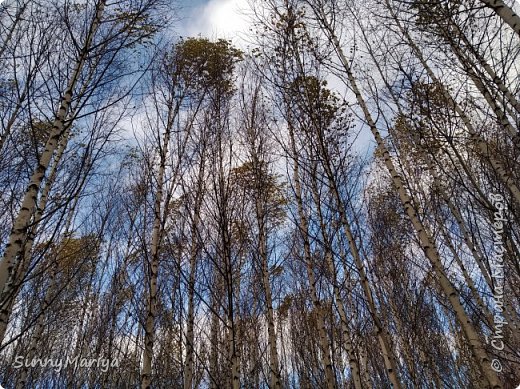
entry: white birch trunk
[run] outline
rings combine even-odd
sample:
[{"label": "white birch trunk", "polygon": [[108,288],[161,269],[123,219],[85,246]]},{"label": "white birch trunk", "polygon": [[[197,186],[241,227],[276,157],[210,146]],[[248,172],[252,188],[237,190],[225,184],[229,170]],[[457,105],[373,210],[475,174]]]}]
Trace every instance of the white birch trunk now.
[{"label": "white birch trunk", "polygon": [[151,385],[152,364],[154,340],[154,328],[157,311],[158,275],[159,261],[159,254],[163,231],[163,226],[164,210],[163,206],[164,188],[164,181],[166,169],[166,162],[170,140],[171,130],[173,123],[173,117],[170,106],[169,118],[162,143],[159,147],[160,161],[159,169],[157,175],[157,188],[154,205],[154,219],[151,236],[149,266],[149,277],[146,318],[144,328],[144,346],[143,359],[141,373],[141,389],[149,389]]},{"label": "white birch trunk", "polygon": [[300,228],[304,247],[304,253],[305,263],[309,280],[310,292],[314,308],[314,312],[318,328],[318,335],[321,352],[321,360],[325,373],[326,385],[327,389],[334,389],[336,385],[330,354],[330,346],[327,337],[323,314],[323,309],[316,290],[316,282],[312,266],[312,257],[309,240],[307,235],[308,231],[308,223],[304,212],[302,198],[302,192],[299,174],[298,159],[295,147],[292,125],[289,122],[289,128],[292,156],[294,162],[293,171],[294,186],[300,224]]},{"label": "white birch trunk", "polygon": [[321,202],[319,194],[316,187],[316,178],[314,175],[312,189],[314,201],[317,207],[321,233],[323,237],[323,241],[326,246],[325,261],[326,259],[327,266],[332,277],[333,290],[336,303],[341,321],[341,326],[346,349],[353,382],[356,389],[362,389],[362,384],[359,365],[356,356],[354,347],[352,343],[352,336],[349,327],[349,322],[337,282],[337,272],[333,257],[331,248],[329,244],[330,240],[327,231],[327,227],[325,223],[321,209]]},{"label": "white birch trunk", "polygon": [[41,184],[52,158],[52,157],[65,130],[65,122],[70,108],[73,91],[77,84],[90,50],[95,35],[99,27],[105,7],[106,0],[101,0],[97,7],[96,14],[91,25],[84,44],[60,103],[60,105],[50,134],[37,166],[32,175],[24,196],[22,202],[19,212],[14,221],[12,229],[2,258],[0,262],[0,291],[4,291],[5,286],[9,276],[12,272],[15,264],[15,260],[21,253],[36,206]]},{"label": "white birch trunk", "polygon": [[324,142],[322,138],[318,142],[318,146],[324,156],[324,167],[334,200],[335,200],[341,224],[348,242],[355,264],[359,274],[360,280],[368,306],[370,314],[374,322],[384,361],[385,366],[391,385],[395,388],[401,388],[400,380],[397,374],[397,366],[388,332],[383,328],[383,324],[379,317],[379,314],[374,300],[372,291],[360,253],[352,231],[351,226],[345,211],[345,205],[339,193],[335,177],[326,154]]},{"label": "white birch trunk", "polygon": [[490,149],[488,144],[480,136],[472,124],[470,119],[453,98],[434,73],[424,58],[420,50],[404,27],[403,27],[388,1],[385,2],[399,29],[405,38],[408,44],[433,82],[440,87],[444,97],[462,120],[469,133],[470,138],[480,152],[489,160],[491,165],[503,183],[508,187],[517,203],[520,204],[520,190],[516,184],[514,179],[509,175],[501,162],[495,157],[495,153]]},{"label": "white birch trunk", "polygon": [[501,0],[480,0],[484,5],[491,9],[507,24],[514,30],[516,34],[520,37],[520,18],[513,10],[513,9],[506,4]]},{"label": "white birch trunk", "polygon": [[190,271],[188,285],[188,311],[187,324],[186,347],[186,357],[184,383],[184,389],[192,389],[193,385],[193,378],[195,345],[194,332],[194,312],[195,278],[197,262],[197,258],[199,249],[198,238],[198,228],[200,221],[200,209],[202,204],[204,172],[204,166],[205,162],[203,158],[200,163],[197,186],[197,192],[195,200],[193,219],[191,227],[191,241],[190,264]]},{"label": "white birch trunk", "polygon": [[14,265],[13,271],[10,275],[3,292],[0,302],[1,307],[0,312],[0,345],[3,341],[15,299],[24,275],[25,275],[29,266],[33,248],[37,227],[42,219],[44,210],[45,210],[50,192],[56,178],[58,166],[66,147],[70,131],[70,126],[66,131],[62,139],[59,143],[58,150],[54,156],[50,172],[49,177],[46,181],[40,197],[31,228],[27,235],[26,241],[23,246],[23,252]]},{"label": "white birch trunk", "polygon": [[262,280],[264,288],[266,301],[267,314],[268,344],[270,356],[269,360],[270,372],[270,378],[271,388],[281,388],[278,354],[277,349],[276,333],[274,319],[274,314],[272,298],[272,293],[269,274],[267,249],[267,245],[263,223],[260,221],[259,253],[262,263]]},{"label": "white birch trunk", "polygon": [[[24,0],[21,5],[18,9],[15,16],[12,24],[9,29],[7,34],[4,39],[0,47],[0,62],[4,54],[10,41],[11,41],[13,35],[18,25],[22,19],[23,15],[28,4],[28,1]],[[0,149],[1,151],[1,146]]]},{"label": "white birch trunk", "polygon": [[520,103],[510,90],[504,83],[491,66],[486,60],[478,51],[469,40],[465,33],[461,30],[459,26],[454,22],[453,24],[456,29],[458,37],[464,42],[465,48],[468,51],[472,54],[478,64],[482,67],[489,77],[489,80],[494,84],[495,84],[499,91],[502,92],[505,98],[514,109],[518,113],[520,113]]},{"label": "white birch trunk", "polygon": [[[347,76],[349,83],[374,137],[378,148],[383,156],[384,163],[390,174],[394,187],[397,191],[406,213],[410,219],[419,239],[420,245],[431,264],[440,284],[442,290],[448,298],[454,310],[459,323],[472,350],[473,354],[484,377],[481,385],[495,389],[500,389],[502,386],[495,371],[491,367],[491,361],[477,332],[462,305],[458,293],[447,276],[436,246],[429,233],[418,217],[412,204],[412,200],[405,189],[400,175],[395,168],[389,152],[384,143],[355,79],[349,62],[344,54],[340,44],[334,32],[330,26],[323,11],[314,9],[318,17],[336,51]],[[517,197],[520,203],[520,190]]]}]

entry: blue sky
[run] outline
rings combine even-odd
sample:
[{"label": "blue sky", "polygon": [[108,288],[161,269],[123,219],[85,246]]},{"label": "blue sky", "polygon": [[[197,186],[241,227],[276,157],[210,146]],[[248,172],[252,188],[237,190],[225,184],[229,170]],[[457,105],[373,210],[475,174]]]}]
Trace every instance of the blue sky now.
[{"label": "blue sky", "polygon": [[247,13],[249,9],[248,0],[180,0],[180,9],[181,20],[175,32],[179,35],[184,36],[196,36],[200,35],[212,38],[221,37],[233,40],[235,44],[239,44],[239,36],[248,30]]},{"label": "blue sky", "polygon": [[[218,38],[222,38],[231,39],[235,45],[247,51],[248,41],[247,37],[250,27],[251,9],[249,2],[254,0],[180,0],[180,5],[181,9],[179,15],[182,19],[178,23],[174,31],[175,35],[186,37],[199,35],[213,39]],[[372,135],[367,127],[365,126],[358,128],[360,132],[359,136],[354,143],[355,148],[364,152],[369,145],[372,145]],[[333,76],[328,77],[329,87],[334,89],[343,95],[347,93],[343,82]],[[350,101],[353,101],[353,96],[350,95]],[[258,0],[257,4],[262,4]]]}]

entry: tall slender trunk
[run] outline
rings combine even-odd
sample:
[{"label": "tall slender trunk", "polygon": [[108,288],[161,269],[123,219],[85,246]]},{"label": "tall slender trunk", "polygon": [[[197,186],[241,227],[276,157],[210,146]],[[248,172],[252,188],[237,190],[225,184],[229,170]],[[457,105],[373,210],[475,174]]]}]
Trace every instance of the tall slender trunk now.
[{"label": "tall slender trunk", "polygon": [[[218,389],[221,385],[221,381],[219,365],[219,332],[220,328],[219,323],[219,317],[218,312],[220,311],[215,292],[212,293],[211,310],[211,319],[210,340],[209,363],[210,389]],[[219,291],[220,289],[220,283],[218,278],[215,283]]]},{"label": "tall slender trunk", "polygon": [[520,204],[520,190],[515,181],[507,172],[502,163],[495,157],[495,153],[490,148],[486,141],[482,139],[472,124],[470,119],[435,74],[428,64],[418,46],[417,46],[408,32],[402,25],[390,4],[388,0],[384,0],[390,14],[395,21],[399,29],[406,41],[432,81],[439,87],[442,94],[451,107],[460,117],[469,133],[471,141],[476,145],[480,153],[488,160],[500,179],[509,190],[518,204]]},{"label": "tall slender trunk", "polygon": [[143,360],[141,372],[141,389],[149,389],[151,385],[152,364],[154,340],[154,329],[157,310],[158,274],[160,249],[163,232],[163,225],[165,214],[166,205],[163,206],[164,194],[164,185],[166,169],[166,162],[168,154],[171,132],[173,125],[173,121],[176,115],[173,111],[173,107],[169,106],[168,119],[163,139],[159,147],[160,161],[159,168],[157,174],[157,190],[155,195],[154,210],[154,220],[152,229],[149,258],[146,258],[148,267],[148,289],[146,318],[144,328],[144,345]]},{"label": "tall slender trunk", "polygon": [[[0,299],[0,344],[3,342],[9,319],[12,312],[13,305],[23,279],[30,265],[30,261],[38,227],[46,208],[49,195],[58,173],[58,167],[67,146],[71,132],[72,121],[78,109],[79,101],[75,106],[71,107],[65,127],[63,135],[59,141],[57,149],[53,157],[51,167],[40,196],[31,225],[27,232],[26,240],[24,243],[21,256],[17,258],[12,272],[10,275]],[[85,93],[94,74],[94,70],[92,68],[88,76],[84,81],[78,95],[81,96]],[[78,192],[85,183],[87,176],[85,175],[79,185]],[[68,231],[70,225],[66,225],[65,231]],[[74,201],[77,203],[79,197],[76,196]],[[68,218],[67,223],[72,222]],[[98,63],[99,59],[95,62]]]},{"label": "tall slender trunk", "polygon": [[43,216],[44,211],[47,205],[49,195],[57,175],[58,167],[66,147],[70,131],[70,125],[59,143],[58,149],[53,159],[49,177],[46,181],[39,200],[34,217],[33,222],[27,234],[27,238],[23,246],[23,250],[15,265],[1,296],[0,303],[0,345],[3,341],[16,296],[23,278],[29,268],[37,228]]},{"label": "tall slender trunk", "polygon": [[448,39],[453,52],[454,52],[462,66],[486,101],[495,114],[497,119],[506,131],[512,138],[515,143],[518,143],[519,139],[519,135],[518,130],[514,128],[512,124],[510,123],[507,115],[498,104],[494,96],[490,92],[479,76],[474,70],[469,59],[457,44],[449,36]]},{"label": "tall slender trunk", "polygon": [[416,362],[414,358],[414,354],[411,348],[411,345],[409,341],[406,337],[405,327],[399,311],[393,298],[388,299],[389,302],[391,315],[393,316],[397,331],[397,332],[402,340],[402,349],[406,363],[407,363],[411,381],[414,387],[420,387],[420,383],[418,377],[416,366]]},{"label": "tall slender trunk", "polygon": [[[371,131],[376,141],[377,146],[382,155],[384,163],[390,174],[393,185],[416,232],[422,249],[429,260],[441,286],[442,290],[448,298],[466,338],[471,347],[473,354],[484,377],[481,385],[495,389],[500,389],[502,386],[495,371],[491,367],[491,361],[476,330],[464,309],[458,293],[447,276],[435,243],[432,238],[430,233],[420,220],[414,208],[413,203],[404,186],[400,175],[396,170],[389,152],[380,134],[358,86],[351,67],[333,30],[327,20],[324,11],[314,8],[316,15],[326,34],[334,47],[346,74],[351,88],[361,109]],[[517,197],[520,203],[520,190]]]},{"label": "tall slender trunk", "polygon": [[[76,332],[77,336],[76,342],[74,346],[74,351],[70,353],[75,357],[81,358],[85,348],[85,341],[88,336],[87,327],[90,309],[92,308],[92,302],[95,297],[95,292],[93,292],[93,277],[94,273],[92,272],[89,280],[86,284],[87,288],[83,299]],[[73,368],[68,369],[67,376],[67,387],[72,387],[77,383],[75,378],[78,366],[74,366]]]},{"label": "tall slender trunk", "polygon": [[338,204],[338,211],[343,228],[343,230],[348,242],[360,280],[372,319],[376,328],[376,332],[382,353],[387,374],[393,388],[401,388],[400,380],[397,374],[397,363],[393,351],[390,339],[390,334],[386,331],[378,313],[368,278],[352,230],[345,213],[342,202],[336,190],[334,190],[337,204]]},{"label": "tall slender trunk", "polygon": [[277,349],[277,337],[275,327],[272,293],[269,272],[267,246],[267,242],[264,222],[261,221],[264,217],[257,217],[259,224],[259,254],[262,266],[262,281],[265,294],[267,314],[267,323],[268,337],[270,377],[271,388],[281,388],[278,354]]},{"label": "tall slender trunk", "polygon": [[[484,70],[487,74],[491,83],[495,85],[505,98],[518,114],[520,114],[520,102],[514,94],[510,90],[501,78],[496,73],[492,67],[473,45],[468,38],[463,30],[454,22],[453,22],[456,32],[457,37],[464,43],[464,48],[471,53],[476,61]],[[457,45],[457,49],[461,47]],[[514,114],[511,111],[510,114]]]},{"label": "tall slender trunk", "polygon": [[335,388],[336,384],[330,354],[330,347],[326,332],[322,305],[318,297],[316,286],[316,281],[312,265],[312,257],[308,233],[308,222],[303,209],[302,192],[299,174],[299,168],[298,155],[295,146],[294,135],[291,123],[289,123],[289,134],[290,138],[293,163],[293,176],[295,191],[295,196],[297,204],[301,236],[303,241],[305,265],[309,282],[311,298],[313,303],[316,320],[318,328],[318,334],[321,353],[321,360],[325,373],[326,387],[329,389]]},{"label": "tall slender trunk", "polygon": [[368,353],[365,347],[360,347],[359,355],[360,363],[359,361],[361,375],[362,385],[363,383],[363,388],[370,388],[372,387],[370,374],[369,375],[368,360]]},{"label": "tall slender trunk", "polygon": [[507,24],[514,30],[520,38],[520,17],[506,4],[501,0],[480,0],[485,6],[491,9]]},{"label": "tall slender trunk", "polygon": [[255,188],[255,210],[258,233],[258,254],[261,262],[262,282],[265,295],[265,301],[267,313],[267,325],[269,354],[270,384],[270,388],[281,388],[280,372],[277,345],[277,336],[275,328],[275,324],[272,293],[269,270],[269,262],[267,237],[267,214],[266,207],[268,207],[268,194],[266,193],[269,189],[264,186],[262,164],[254,149],[252,158]]},{"label": "tall slender trunk", "polygon": [[[429,170],[433,177],[437,190],[450,210],[462,235],[464,242],[471,252],[487,285],[492,292],[494,291],[494,287],[491,276],[486,267],[484,261],[484,255],[479,246],[474,243],[459,210],[448,196],[445,191],[438,183],[440,183],[440,178],[435,168],[429,159],[427,157],[427,162]],[[518,323],[514,309],[509,301],[506,301],[504,305],[504,316],[512,327],[512,335],[516,338]],[[485,306],[484,302],[480,299],[480,295],[477,293],[478,298],[482,301],[477,300],[477,304]],[[471,286],[468,281],[468,286]]]},{"label": "tall slender trunk", "polygon": [[[23,15],[28,4],[28,1],[24,0],[21,5],[17,10],[12,24],[9,28],[7,34],[4,39],[0,47],[0,62],[6,50],[8,45],[11,40],[13,35],[16,30],[18,25],[22,19]],[[1,146],[0,149],[1,151]]]},{"label": "tall slender trunk", "polygon": [[195,341],[194,336],[194,314],[195,308],[194,304],[195,288],[195,281],[197,261],[197,257],[199,252],[198,231],[200,220],[200,209],[202,204],[203,194],[203,185],[205,160],[201,158],[198,175],[197,190],[195,197],[195,203],[193,213],[193,217],[191,225],[191,248],[189,264],[190,264],[190,269],[188,285],[188,312],[187,323],[186,346],[186,356],[184,382],[184,389],[191,389],[193,385],[194,353],[194,345]]},{"label": "tall slender trunk", "polygon": [[93,41],[95,35],[100,25],[102,16],[106,5],[106,0],[100,0],[97,6],[96,13],[88,31],[85,42],[80,52],[70,79],[69,80],[63,96],[60,101],[60,105],[49,136],[36,168],[33,172],[22,201],[20,209],[14,221],[8,242],[5,248],[4,254],[0,262],[0,291],[4,291],[5,286],[9,276],[12,272],[15,265],[16,258],[21,254],[24,242],[34,213],[41,184],[52,158],[52,157],[65,130],[65,123],[71,104],[73,91],[77,84],[84,66],[88,57]]},{"label": "tall slender trunk", "polygon": [[316,205],[320,225],[320,229],[325,247],[325,257],[326,263],[332,278],[333,291],[340,318],[341,326],[342,331],[346,349],[353,382],[356,389],[362,389],[362,384],[359,365],[356,356],[355,350],[352,341],[352,336],[349,327],[349,322],[340,292],[337,277],[337,270],[334,262],[331,241],[327,231],[327,227],[323,216],[321,200],[317,188],[315,169],[313,169],[312,186],[313,197]]},{"label": "tall slender trunk", "polygon": [[[229,249],[225,250],[227,259],[228,299],[227,331],[228,341],[227,345],[228,349],[228,355],[231,365],[229,380],[229,387],[236,389],[240,389],[240,357],[242,349],[241,341],[242,337],[241,331],[242,329],[242,322],[240,319],[240,294],[242,277],[240,271],[234,274],[231,247],[231,237],[227,231],[226,234],[228,236],[226,245]],[[244,257],[240,249],[239,249],[236,255],[238,263],[238,269],[241,269],[243,265],[242,261]],[[236,290],[238,293],[234,294]]]},{"label": "tall slender trunk", "polygon": [[226,307],[225,311],[226,317],[225,325],[226,331],[226,346],[229,365],[228,364],[227,385],[234,389],[239,389],[240,385],[238,349],[237,344],[237,327],[235,317],[235,286],[234,267],[232,253],[232,241],[230,229],[230,222],[228,212],[229,203],[227,181],[225,177],[224,167],[222,159],[223,154],[222,149],[222,140],[219,136],[218,144],[220,149],[219,156],[219,169],[218,173],[219,189],[219,204],[218,229],[220,250],[220,258],[224,267],[223,272],[226,297]]},{"label": "tall slender trunk", "polygon": [[[159,168],[157,172],[157,189],[154,202],[154,218],[151,237],[149,259],[147,256],[148,273],[149,277],[147,303],[146,316],[144,327],[144,342],[143,359],[141,371],[141,388],[146,389],[150,388],[151,382],[155,319],[157,312],[158,272],[159,266],[159,259],[164,229],[164,224],[169,211],[169,205],[172,193],[174,187],[172,183],[169,191],[165,192],[164,184],[165,186],[166,165],[169,149],[170,141],[175,121],[178,116],[181,106],[181,102],[187,96],[183,94],[180,96],[170,96],[167,102],[167,118],[164,130],[164,134],[159,145]],[[186,151],[187,143],[192,129],[193,121],[189,121],[184,136],[178,147],[178,159],[172,170],[172,175],[176,180],[179,176],[184,154]],[[196,109],[200,109],[200,102]]]},{"label": "tall slender trunk", "polygon": [[[49,285],[46,290],[40,314],[36,321],[35,327],[31,336],[27,353],[25,357],[28,360],[32,360],[37,354],[37,350],[44,332],[45,311],[50,307],[59,290],[59,285],[57,281],[57,278],[59,270],[59,264],[57,258],[53,257],[51,261],[49,280]],[[66,241],[70,236],[73,217],[79,201],[79,196],[76,196],[73,204],[69,211],[69,214],[65,224],[63,238],[59,239],[58,250],[60,249],[59,245]],[[25,388],[29,373],[29,368],[24,365],[20,374],[20,378],[16,385],[16,389],[21,389]],[[32,249],[29,253],[32,253]]]},{"label": "tall slender trunk", "polygon": [[184,389],[191,389],[193,386],[194,353],[194,304],[195,280],[196,258],[196,254],[194,254],[192,250],[190,257],[190,271],[188,285],[188,311],[187,322],[186,345],[186,357],[184,379]]},{"label": "tall slender trunk", "polygon": [[319,133],[318,136],[317,145],[322,155],[323,165],[329,186],[331,189],[334,200],[336,204],[341,224],[349,245],[360,280],[372,319],[376,327],[376,331],[383,357],[386,370],[392,386],[399,389],[401,385],[397,372],[397,363],[393,351],[390,339],[390,334],[385,330],[382,322],[379,317],[372,291],[360,253],[352,231],[351,225],[345,211],[345,205],[340,195],[335,176],[332,170],[326,149],[325,141]]},{"label": "tall slender trunk", "polygon": [[[38,348],[41,342],[44,330],[45,314],[45,310],[50,307],[50,306],[58,288],[57,280],[58,264],[56,260],[54,260],[50,269],[49,281],[49,285],[46,290],[43,302],[42,310],[37,320],[29,342],[29,346],[25,358],[28,360],[32,360],[37,354]],[[29,367],[24,365],[20,373],[20,377],[16,385],[16,389],[24,389],[26,386],[27,380],[29,376]]]},{"label": "tall slender trunk", "polygon": [[227,345],[228,358],[230,365],[229,375],[228,376],[229,380],[228,384],[232,389],[240,389],[239,362],[237,336],[238,328],[235,317],[236,316],[235,307],[236,303],[234,294],[235,286],[233,278],[233,268],[231,246],[231,239],[229,235],[227,216],[222,219],[221,229],[224,261],[225,271],[225,285],[227,293],[226,326]]},{"label": "tall slender trunk", "polygon": [[229,335],[228,344],[230,355],[229,355],[231,362],[231,377],[230,375],[231,383],[231,387],[234,389],[240,389],[240,377],[239,372],[240,368],[239,364],[238,349],[237,340],[238,326],[235,322],[233,315],[229,315],[228,320],[228,337]]},{"label": "tall slender trunk", "polygon": [[[478,76],[471,67],[468,60],[458,46],[454,44],[451,38],[447,37],[453,50],[477,87],[495,113],[497,118],[512,137],[514,142],[518,144],[519,138],[519,134],[513,127],[507,118],[507,116],[496,103],[494,99]],[[454,216],[468,246],[472,252],[482,274],[490,289],[494,289],[491,278],[483,262],[483,255],[480,249],[474,245],[464,224],[462,216],[459,211],[454,205],[443,189],[439,187],[440,194],[449,207]],[[508,301],[504,307],[504,315],[514,329],[512,333],[515,338],[516,330],[518,326],[513,309]],[[432,79],[436,80],[435,76],[423,58],[419,50],[414,44],[407,32],[401,27],[402,33],[406,35],[410,45],[414,45],[416,53]],[[455,147],[452,146],[472,183],[480,191],[481,197],[487,201],[486,197],[480,190]],[[426,161],[435,181],[440,183],[440,179],[436,170],[427,156]],[[474,133],[475,131],[466,115],[459,108],[459,114],[463,115],[464,121],[470,132]],[[445,96],[452,101],[455,107],[459,107],[444,89]],[[510,188],[514,196],[515,190]],[[477,300],[479,305],[484,303]],[[413,135],[413,130],[409,132]],[[506,176],[506,180],[511,179]],[[460,35],[463,32],[458,31]],[[518,103],[515,99],[514,102]]]},{"label": "tall slender trunk", "polygon": [[18,100],[14,109],[11,113],[4,129],[4,130],[0,136],[0,153],[3,148],[5,143],[9,137],[14,126],[19,113],[27,96],[28,95],[31,83],[27,79],[21,94],[19,95]]}]

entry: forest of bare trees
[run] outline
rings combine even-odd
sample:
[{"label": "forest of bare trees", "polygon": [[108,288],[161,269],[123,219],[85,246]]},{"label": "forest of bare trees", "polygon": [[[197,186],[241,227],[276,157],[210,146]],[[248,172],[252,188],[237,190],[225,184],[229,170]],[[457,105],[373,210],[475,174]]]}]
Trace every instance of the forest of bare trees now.
[{"label": "forest of bare trees", "polygon": [[394,388],[515,389],[520,383],[520,21],[520,2],[494,0],[250,0],[251,29],[243,46],[219,37],[176,37],[177,5],[170,0],[7,0],[0,5],[0,388],[272,388]]}]

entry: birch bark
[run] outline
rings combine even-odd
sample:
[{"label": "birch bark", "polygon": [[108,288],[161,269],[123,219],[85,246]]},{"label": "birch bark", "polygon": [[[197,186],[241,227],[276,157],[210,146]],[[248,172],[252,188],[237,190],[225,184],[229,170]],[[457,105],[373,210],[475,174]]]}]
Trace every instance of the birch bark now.
[{"label": "birch bark", "polygon": [[520,36],[520,18],[513,10],[513,9],[506,4],[501,0],[480,0],[485,6],[491,9],[507,24],[514,30],[516,34]]},{"label": "birch bark", "polygon": [[[313,9],[319,22],[338,55],[342,66],[346,74],[351,88],[362,111],[366,121],[376,141],[377,147],[383,156],[383,161],[390,174],[394,188],[396,189],[406,212],[418,236],[420,245],[431,264],[440,284],[442,290],[448,298],[454,310],[459,323],[470,346],[473,354],[484,377],[481,385],[495,389],[500,389],[502,386],[495,371],[491,367],[491,361],[476,330],[464,309],[458,293],[447,276],[435,243],[432,239],[431,234],[420,220],[413,206],[412,200],[405,188],[400,175],[395,168],[394,163],[372,116],[358,86],[348,59],[345,55],[337,37],[327,20],[327,17],[323,9],[317,9],[314,5]],[[520,191],[518,191],[518,200],[520,203]]]},{"label": "birch bark", "polygon": [[100,0],[96,8],[96,13],[91,24],[84,43],[74,67],[63,96],[60,101],[59,108],[54,121],[51,132],[39,160],[38,165],[33,172],[22,201],[20,209],[14,221],[12,229],[2,258],[0,262],[0,291],[4,291],[9,276],[12,272],[15,265],[16,257],[20,255],[31,223],[37,203],[37,199],[40,191],[42,182],[51,160],[66,129],[65,124],[68,113],[70,109],[73,93],[85,64],[92,46],[94,37],[100,25],[102,16],[106,5],[106,0]]}]

